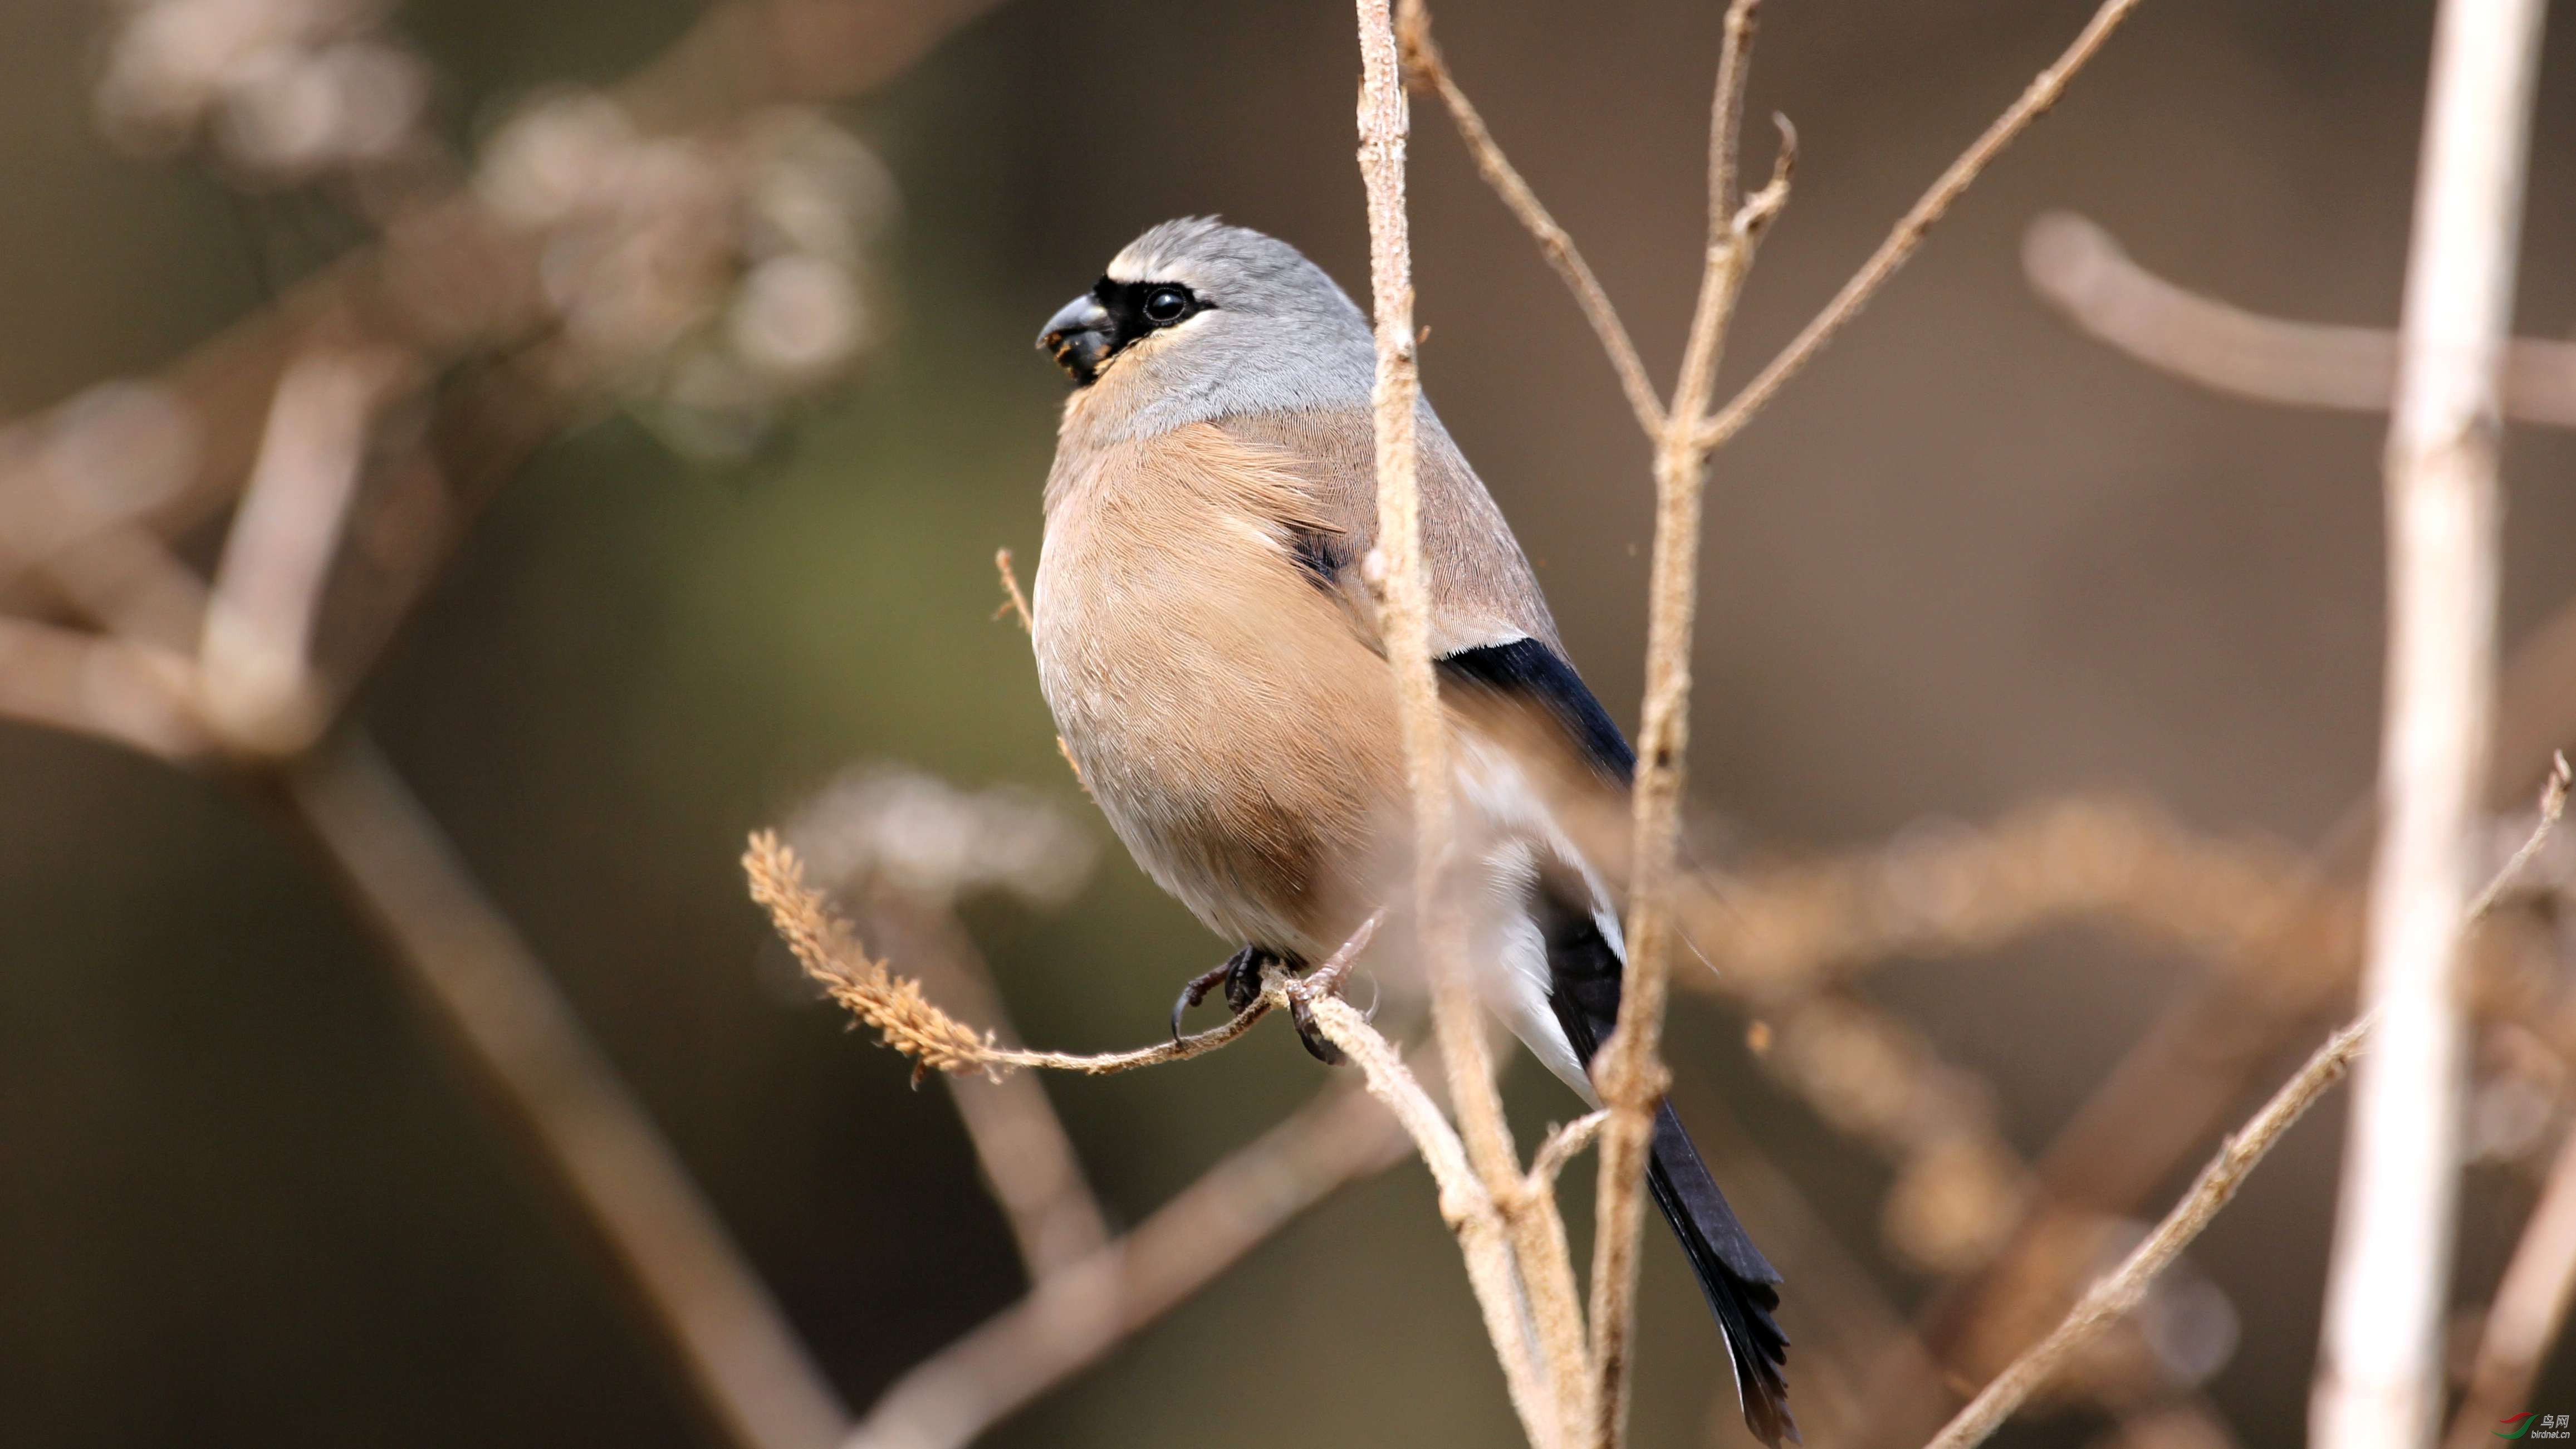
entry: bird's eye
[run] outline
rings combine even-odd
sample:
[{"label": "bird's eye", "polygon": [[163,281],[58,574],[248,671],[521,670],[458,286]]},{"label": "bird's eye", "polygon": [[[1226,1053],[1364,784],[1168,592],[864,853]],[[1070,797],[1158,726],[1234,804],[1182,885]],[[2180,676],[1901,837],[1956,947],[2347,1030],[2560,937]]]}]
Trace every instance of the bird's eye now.
[{"label": "bird's eye", "polygon": [[1141,311],[1146,320],[1157,326],[1169,325],[1182,319],[1190,311],[1191,295],[1185,288],[1173,286],[1156,287],[1146,296]]}]

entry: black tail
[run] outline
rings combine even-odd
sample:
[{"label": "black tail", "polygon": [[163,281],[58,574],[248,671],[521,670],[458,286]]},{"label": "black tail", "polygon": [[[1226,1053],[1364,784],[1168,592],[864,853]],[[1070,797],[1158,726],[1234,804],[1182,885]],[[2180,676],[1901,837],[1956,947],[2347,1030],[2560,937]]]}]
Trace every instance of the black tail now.
[{"label": "black tail", "polygon": [[[1800,1438],[1788,1409],[1783,1371],[1787,1341],[1774,1320],[1780,1277],[1756,1249],[1722,1196],[1668,1102],[1659,1107],[1648,1178],[1655,1199],[1685,1249],[1727,1343],[1747,1425],[1769,1446]],[[1526,638],[1451,654],[1439,661],[1444,682],[1536,706],[1541,719],[1553,721],[1573,755],[1610,783],[1624,788],[1633,778],[1635,756],[1615,724],[1564,658],[1538,639]],[[1598,1045],[1616,1026],[1625,964],[1593,917],[1594,890],[1578,871],[1563,867],[1543,872],[1529,903],[1548,945],[1551,1006],[1578,1059],[1587,1069]]]},{"label": "black tail", "polygon": [[[1784,1371],[1787,1340],[1774,1319],[1781,1277],[1759,1252],[1725,1200],[1669,1102],[1660,1106],[1653,1136],[1648,1179],[1654,1199],[1684,1248],[1726,1342],[1747,1427],[1774,1449],[1784,1440],[1802,1442],[1788,1407]],[[1625,964],[1602,934],[1589,911],[1568,902],[1583,897],[1567,883],[1542,880],[1534,904],[1547,943],[1551,974],[1551,1004],[1579,1059],[1588,1067],[1598,1045],[1615,1026]]]},{"label": "black tail", "polygon": [[1787,1339],[1774,1319],[1781,1277],[1761,1255],[1721,1194],[1669,1102],[1661,1105],[1654,1130],[1648,1180],[1654,1199],[1683,1246],[1727,1343],[1746,1424],[1758,1438],[1775,1449],[1783,1439],[1802,1442],[1788,1407],[1784,1370]]}]

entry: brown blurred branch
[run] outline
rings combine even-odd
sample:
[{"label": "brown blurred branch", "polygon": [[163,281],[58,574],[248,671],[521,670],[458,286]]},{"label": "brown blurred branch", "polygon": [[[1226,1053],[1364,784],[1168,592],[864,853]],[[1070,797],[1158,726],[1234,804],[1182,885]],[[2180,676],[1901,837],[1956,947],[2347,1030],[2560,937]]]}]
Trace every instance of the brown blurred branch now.
[{"label": "brown blurred branch", "polygon": [[[184,766],[219,761],[284,805],[420,989],[465,1068],[505,1111],[599,1241],[646,1324],[681,1369],[681,1381],[727,1442],[749,1449],[808,1449],[837,1439],[848,1417],[677,1161],[504,919],[479,895],[433,824],[361,738],[314,742],[412,607],[481,501],[597,393],[603,372],[563,346],[536,269],[550,238],[499,218],[445,158],[421,157],[398,184],[360,195],[360,210],[383,235],[172,364],[155,383],[98,387],[12,432],[54,445],[0,449],[0,605],[40,618],[0,618],[0,714],[122,743]],[[770,100],[844,93],[890,76],[979,5],[842,0],[739,0],[718,6],[672,51],[616,94],[631,111],[667,126],[717,131]],[[166,542],[221,514],[249,479],[211,593]],[[378,437],[388,412],[425,413],[416,441]],[[91,637],[52,625],[58,613],[83,614],[109,632]]]},{"label": "brown blurred branch", "polygon": [[[2305,323],[2256,314],[2181,287],[2141,268],[2105,229],[2078,214],[2056,213],[2035,219],[2025,238],[2023,260],[2030,287],[2085,333],[2155,367],[2209,388],[2272,403],[2372,412],[2387,411],[2396,386],[2398,338],[2386,329]],[[2508,342],[2501,381],[2500,407],[2509,418],[2559,427],[2576,427],[2576,344],[2523,337]]]},{"label": "brown blurred branch", "polygon": [[[996,1078],[967,1073],[942,1073],[989,1188],[1005,1215],[1032,1283],[1099,1251],[1110,1238],[1105,1216],[1086,1179],[1070,1138],[1036,1073],[1010,1073]],[[954,913],[887,883],[867,892],[867,921],[890,955],[914,964],[926,985],[955,1004],[970,1019],[985,1022],[999,1043],[1018,1045],[987,964]]]},{"label": "brown blurred branch", "polygon": [[278,798],[456,1046],[458,1058],[534,1149],[612,1258],[633,1301],[678,1360],[698,1402],[731,1442],[753,1449],[812,1449],[835,1442],[847,1420],[835,1394],[640,1104],[633,1099],[514,929],[474,884],[427,813],[364,737],[353,735],[294,761],[277,777]]},{"label": "brown blurred branch", "polygon": [[2526,1402],[2539,1370],[2565,1324],[2571,1293],[2576,1293],[2576,1132],[2561,1143],[2536,1205],[2504,1273],[2488,1312],[2465,1393],[2454,1414],[2445,1449],[2479,1449],[2491,1435],[2490,1426]]},{"label": "brown blurred branch", "polygon": [[357,496],[376,412],[408,380],[407,357],[396,352],[316,352],[292,361],[280,379],[257,456],[206,603],[200,652],[205,712],[232,748],[246,754],[286,755],[308,746],[328,721],[329,701],[314,678],[308,655],[328,579]]},{"label": "brown blurred branch", "polygon": [[194,661],[166,649],[89,635],[36,622],[0,617],[0,717],[46,728],[92,736],[177,764],[193,764],[214,748],[195,707]]},{"label": "brown blurred branch", "polygon": [[845,1449],[958,1449],[1192,1295],[1303,1211],[1342,1186],[1387,1168],[1403,1156],[1404,1139],[1375,1100],[1337,1084],[1311,1104],[1217,1165],[1132,1231],[1096,1253],[1042,1278],[1026,1298],[894,1382],[845,1442]]},{"label": "brown blurred branch", "polygon": [[2174,1209],[2120,1266],[2090,1289],[2058,1328],[1989,1384],[1930,1442],[1929,1449],[1967,1449],[1982,1442],[2077,1352],[2112,1323],[2136,1307],[2151,1283],[2216,1216],[2280,1137],[2345,1073],[2372,1023],[2364,1019],[2333,1035],[2240,1132],[2231,1136]]},{"label": "brown blurred branch", "polygon": [[1982,950],[2055,924],[2109,918],[2143,935],[2187,948],[2250,990],[2264,989],[2282,974],[2286,936],[2316,955],[2348,948],[2354,937],[2352,900],[2322,883],[2315,865],[2288,849],[2197,835],[2146,803],[2118,797],[2074,798],[2021,805],[1983,826],[1917,826],[1886,846],[1722,876],[1686,899],[1688,934],[1718,970],[1688,976],[1695,986],[1763,1003],[1811,992],[1881,960]]},{"label": "brown blurred branch", "polygon": [[1888,237],[1817,316],[1701,429],[1707,446],[1713,449],[1729,440],[1853,318],[1882,285],[1900,269],[1936,223],[2005,148],[2055,104],[2075,75],[2090,61],[2142,0],[2107,0],[2060,57],[2036,77],[2021,95],[1942,175],[1897,223]]},{"label": "brown blurred branch", "polygon": [[995,613],[996,619],[1007,616],[1014,618],[1025,633],[1033,633],[1033,624],[1027,598],[1016,575],[1011,549],[1003,548],[996,551],[995,561],[1000,580],[1005,592],[1005,602]]}]

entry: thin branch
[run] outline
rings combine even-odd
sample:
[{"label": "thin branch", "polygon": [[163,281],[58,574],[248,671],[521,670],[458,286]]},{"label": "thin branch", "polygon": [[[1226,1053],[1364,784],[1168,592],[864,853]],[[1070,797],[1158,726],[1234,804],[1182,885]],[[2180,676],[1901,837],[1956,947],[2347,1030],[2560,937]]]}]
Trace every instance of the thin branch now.
[{"label": "thin branch", "polygon": [[1700,431],[1706,446],[1713,449],[1728,441],[1853,318],[1881,286],[1902,267],[1935,224],[2005,148],[2056,103],[2075,74],[2089,62],[2142,0],[2106,0],[2063,54],[2031,82],[2024,92],[1943,174],[1899,220],[1887,238],[1820,313]]},{"label": "thin branch", "polygon": [[2566,1320],[2571,1294],[2576,1294],[2576,1132],[2561,1144],[2538,1201],[2504,1273],[2487,1315],[2466,1390],[2446,1440],[2447,1449],[2478,1449],[2492,1441],[2490,1426],[2526,1403],[2539,1371]]},{"label": "thin branch", "polygon": [[[1097,1253],[1111,1239],[1105,1215],[1085,1176],[1069,1135],[1036,1073],[979,1074],[941,1073],[968,1136],[988,1188],[1003,1212],[1032,1283]],[[888,953],[912,963],[929,985],[970,1019],[986,1023],[999,1043],[1018,1045],[988,965],[952,909],[889,883],[880,883],[865,892],[865,919]]]},{"label": "thin branch", "polygon": [[1195,1293],[1298,1215],[1342,1186],[1385,1169],[1403,1156],[1405,1137],[1367,1094],[1336,1086],[1255,1141],[1229,1156],[1127,1234],[1099,1252],[1042,1279],[1026,1298],[896,1380],[846,1440],[844,1449],[961,1449],[994,1425],[1082,1369]]},{"label": "thin branch", "polygon": [[226,540],[205,612],[200,656],[208,718],[232,748],[246,753],[283,757],[310,745],[328,719],[328,704],[307,657],[323,593],[360,480],[375,411],[409,372],[406,355],[396,352],[319,350],[291,362],[281,376],[247,488]]},{"label": "thin branch", "polygon": [[1536,241],[1546,261],[1568,287],[1600,343],[1640,425],[1649,436],[1661,435],[1665,410],[1628,331],[1584,256],[1500,149],[1481,116],[1456,81],[1432,37],[1429,14],[1423,0],[1401,0],[1398,25],[1408,79],[1429,83],[1443,102],[1482,177]]},{"label": "thin branch", "polygon": [[2336,1032],[2240,1131],[2229,1138],[2178,1204],[2113,1272],[2096,1282],[2055,1330],[1996,1377],[1931,1440],[1928,1449],[1967,1449],[1982,1442],[2085,1345],[2142,1301],[2152,1281],[2213,1221],[2276,1142],[2347,1070],[2372,1025],[2366,1017]]},{"label": "thin branch", "polygon": [[1742,120],[1751,47],[1757,25],[1759,0],[1730,4],[1724,16],[1719,71],[1715,82],[1710,143],[1706,160],[1708,169],[1706,245],[1713,250],[1728,244],[1727,225],[1742,206],[1739,181]]},{"label": "thin branch", "polygon": [[1550,1131],[1534,1153],[1527,1176],[1527,1191],[1533,1194],[1552,1194],[1557,1179],[1573,1158],[1596,1141],[1608,1115],[1605,1111],[1596,1110]]},{"label": "thin branch", "polygon": [[2505,865],[2472,900],[2464,916],[2472,922],[2482,919],[2518,880],[2533,858],[2543,849],[2566,810],[2571,784],[2576,784],[2576,775],[2563,753],[2553,752],[2552,767],[2542,789],[2536,827]]},{"label": "thin branch", "polygon": [[2385,817],[2374,867],[2362,1001],[2383,1026],[2381,1042],[2359,1071],[2348,1133],[2309,1437],[2338,1449],[2407,1449],[2431,1441],[2444,1389],[2440,1355],[2458,1174],[2462,1017],[2460,920],[2473,894],[2471,832],[2480,806],[2495,684],[2495,616],[2500,566],[2497,384],[2510,318],[2543,0],[2444,0],[2439,11],[2402,325],[2399,381],[2386,455],[2391,584],[2380,782]]},{"label": "thin branch", "polygon": [[1033,619],[1026,596],[1015,573],[1012,550],[1006,548],[997,549],[995,560],[1001,583],[1006,595],[1004,603],[995,612],[994,618],[1014,617],[1024,633],[1033,633]]},{"label": "thin branch", "polygon": [[1694,884],[1682,901],[1689,936],[1717,970],[1686,974],[1689,985],[1762,1004],[1809,994],[1884,960],[1976,952],[2069,920],[2105,918],[2156,941],[2185,947],[2240,982],[2278,982],[2289,955],[2331,956],[2350,934],[2358,902],[2324,882],[2311,860],[2282,846],[2196,834],[2150,804],[2120,797],[2074,798],[2027,803],[1975,827],[1944,823],[1907,829],[1893,841],[1842,854],[1778,863]]},{"label": "thin branch", "polygon": [[[1522,1175],[1487,1053],[1483,1015],[1468,980],[1455,850],[1448,720],[1431,667],[1428,577],[1422,546],[1416,429],[1419,395],[1405,169],[1409,114],[1389,0],[1355,0],[1363,77],[1358,119],[1358,158],[1367,196],[1376,363],[1372,394],[1379,541],[1368,570],[1381,595],[1381,626],[1396,687],[1413,820],[1414,931],[1432,988],[1433,1019],[1465,1154],[1500,1233],[1488,1235],[1482,1211],[1457,1219],[1468,1269],[1525,1430],[1536,1445],[1568,1438],[1584,1416],[1584,1354],[1570,1256],[1548,1221],[1520,1198]],[[1517,1369],[1525,1355],[1545,1366]]]},{"label": "thin branch", "polygon": [[441,1024],[465,1063],[540,1150],[546,1166],[605,1246],[621,1278],[730,1442],[751,1449],[815,1449],[838,1439],[848,1420],[838,1398],[651,1120],[625,1089],[518,934],[476,886],[425,810],[365,738],[352,736],[292,763],[281,777],[280,798]]},{"label": "thin branch", "polygon": [[1197,1034],[1130,1051],[1084,1054],[1005,1047],[987,1030],[978,1032],[929,1001],[915,981],[893,974],[883,962],[871,958],[821,894],[806,885],[802,860],[771,831],[755,832],[742,860],[754,900],[763,906],[809,976],[864,1023],[880,1032],[885,1044],[912,1059],[918,1071],[1003,1073],[1021,1067],[1106,1075],[1187,1060],[1233,1043],[1270,1010],[1269,997],[1260,997],[1227,1022]]},{"label": "thin branch", "polygon": [[93,636],[30,621],[0,617],[0,718],[97,738],[177,765],[192,766],[215,750],[214,738],[204,726],[197,707],[194,663],[188,657],[159,647]]},{"label": "thin branch", "polygon": [[1525,1300],[1509,1231],[1498,1206],[1470,1162],[1460,1137],[1395,1051],[1348,1002],[1336,996],[1313,1004],[1316,1027],[1362,1072],[1368,1092],[1392,1112],[1432,1173],[1444,1221],[1459,1241],[1468,1276],[1526,1437],[1536,1447],[1555,1443],[1559,1422],[1551,1416],[1552,1388],[1523,1313]]},{"label": "thin branch", "polygon": [[1646,1158],[1654,1114],[1667,1083],[1658,1052],[1666,1001],[1690,701],[1690,662],[1698,599],[1697,565],[1708,446],[1700,441],[1726,334],[1762,230],[1785,202],[1794,146],[1787,126],[1771,185],[1741,208],[1730,204],[1742,96],[1757,0],[1733,0],[1727,14],[1710,119],[1709,235],[1700,290],[1668,419],[1655,439],[1656,516],[1649,594],[1646,683],[1633,802],[1630,895],[1625,925],[1627,961],[1616,1027],[1592,1060],[1593,1080],[1610,1115],[1602,1135],[1596,1189],[1596,1226],[1589,1320],[1596,1382],[1587,1442],[1601,1449],[1618,1449],[1626,1431]]},{"label": "thin branch", "polygon": [[[2212,389],[2274,403],[2367,412],[2386,412],[2394,395],[2398,354],[2396,334],[2384,329],[2300,322],[2254,313],[2186,289],[2140,267],[2100,225],[2072,213],[2053,213],[2034,220],[2025,237],[2024,272],[2033,290],[2083,332],[2161,370]],[[2500,394],[2500,409],[2509,419],[2576,428],[2576,343],[2518,337],[2507,344]]]}]

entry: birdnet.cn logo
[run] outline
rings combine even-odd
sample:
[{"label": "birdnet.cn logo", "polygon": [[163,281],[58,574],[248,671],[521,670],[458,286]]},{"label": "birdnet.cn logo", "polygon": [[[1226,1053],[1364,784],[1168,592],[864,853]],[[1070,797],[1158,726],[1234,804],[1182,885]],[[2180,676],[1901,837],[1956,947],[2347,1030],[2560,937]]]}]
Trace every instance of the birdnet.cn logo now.
[{"label": "birdnet.cn logo", "polygon": [[2569,1415],[2564,1413],[2548,1414],[2526,1412],[2499,1420],[2493,1436],[2504,1439],[2563,1440],[2570,1438]]}]

